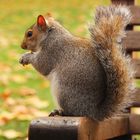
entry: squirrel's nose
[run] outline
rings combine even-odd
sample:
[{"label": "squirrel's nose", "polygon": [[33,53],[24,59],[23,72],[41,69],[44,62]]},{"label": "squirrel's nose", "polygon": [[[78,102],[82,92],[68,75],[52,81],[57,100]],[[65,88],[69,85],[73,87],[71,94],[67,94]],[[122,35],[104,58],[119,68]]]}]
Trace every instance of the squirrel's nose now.
[{"label": "squirrel's nose", "polygon": [[21,45],[22,50],[23,49],[27,49],[27,47],[26,43],[23,42]]}]

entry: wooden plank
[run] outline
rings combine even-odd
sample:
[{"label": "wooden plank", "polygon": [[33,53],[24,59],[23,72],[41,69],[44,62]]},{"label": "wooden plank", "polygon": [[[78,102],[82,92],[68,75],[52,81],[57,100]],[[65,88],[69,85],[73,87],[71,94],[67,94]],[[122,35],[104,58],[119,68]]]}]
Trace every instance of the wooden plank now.
[{"label": "wooden plank", "polygon": [[127,135],[116,137],[108,140],[132,140],[130,133],[129,135]]},{"label": "wooden plank", "polygon": [[111,0],[113,4],[118,4],[116,5],[120,4],[129,5],[134,5],[135,1],[136,0]]},{"label": "wooden plank", "polygon": [[140,107],[140,88],[137,88],[134,93],[134,101],[131,107]]},{"label": "wooden plank", "polygon": [[123,112],[128,113],[129,113],[131,107],[140,107],[140,88],[136,88],[134,92],[133,94],[132,92],[133,96],[133,103]]},{"label": "wooden plank", "polygon": [[61,140],[77,140],[78,132],[78,126],[80,122],[80,119],[78,118],[70,118],[62,117],[64,118],[58,117],[42,117],[44,118],[39,118],[32,121],[30,125],[29,130],[28,136],[29,140]]},{"label": "wooden plank", "polygon": [[40,118],[33,121],[32,122],[30,125],[29,132],[29,140],[54,140],[96,140],[107,139],[123,135],[127,135],[129,132],[129,126],[128,121],[129,123],[129,118],[126,116],[120,117],[122,116],[118,116],[101,122],[94,121],[88,118],[84,117],[50,117]]},{"label": "wooden plank", "polygon": [[133,25],[140,25],[140,6],[130,6],[130,9],[132,13],[132,20],[130,24]]},{"label": "wooden plank", "polygon": [[134,96],[135,94],[135,100],[140,103],[140,88],[136,88],[135,91]]},{"label": "wooden plank", "polygon": [[132,134],[140,134],[140,115],[135,114],[131,114],[129,118],[130,132]]},{"label": "wooden plank", "polygon": [[[98,140],[109,139],[119,136],[125,135],[129,133],[129,124],[128,117],[126,116],[120,117],[122,116],[118,117],[120,116],[116,117],[115,117],[98,123],[98,128],[96,127],[92,130],[94,130],[93,139],[90,140]],[[93,125],[94,128],[95,123],[91,125]]]},{"label": "wooden plank", "polygon": [[138,31],[127,31],[126,37],[123,39],[123,45],[126,49],[127,52],[138,51],[140,51],[140,42],[139,44],[140,38],[140,32]]},{"label": "wooden plank", "polygon": [[136,79],[140,78],[140,59],[132,59],[132,68],[134,65],[135,74],[135,78],[138,78]]}]

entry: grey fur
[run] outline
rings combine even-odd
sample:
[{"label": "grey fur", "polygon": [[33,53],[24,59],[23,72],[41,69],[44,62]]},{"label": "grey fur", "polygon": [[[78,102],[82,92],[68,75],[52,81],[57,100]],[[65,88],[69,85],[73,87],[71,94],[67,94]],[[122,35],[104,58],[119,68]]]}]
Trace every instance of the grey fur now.
[{"label": "grey fur", "polygon": [[[106,118],[110,117],[122,110],[125,106],[131,102],[130,93],[131,88],[132,90],[133,70],[129,69],[130,63],[130,59],[123,54],[120,44],[118,44],[116,40],[120,38],[124,37],[124,28],[130,20],[130,14],[129,10],[125,7],[120,6],[118,7],[110,6],[112,7],[99,7],[96,12],[95,19],[96,26],[91,25],[90,27],[91,39],[83,39],[72,35],[63,27],[59,23],[55,21],[50,22],[51,26],[54,28],[50,34],[47,33],[42,35],[44,39],[38,42],[38,47],[40,48],[37,52],[30,54],[24,54],[20,60],[22,64],[32,64],[34,68],[46,77],[50,79],[51,83],[52,91],[56,99],[59,109],[62,109],[64,115],[75,116],[87,116],[97,120],[102,120]],[[122,17],[122,23],[119,30],[115,34],[111,31],[116,29],[112,24],[115,16]],[[106,23],[104,23],[105,18],[108,22],[108,29],[111,34],[109,36],[101,29],[105,28]],[[117,52],[112,52],[112,47],[115,47]],[[121,67],[117,62],[120,61]],[[100,39],[100,42],[97,41]],[[102,26],[103,28],[99,28]]]}]

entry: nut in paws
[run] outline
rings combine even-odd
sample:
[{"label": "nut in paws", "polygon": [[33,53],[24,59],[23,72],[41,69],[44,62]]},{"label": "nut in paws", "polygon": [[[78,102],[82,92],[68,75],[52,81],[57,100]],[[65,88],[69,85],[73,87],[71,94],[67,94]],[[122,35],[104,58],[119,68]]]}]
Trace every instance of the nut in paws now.
[{"label": "nut in paws", "polygon": [[23,65],[27,65],[31,62],[29,62],[31,55],[31,53],[25,53],[27,54],[23,54],[19,61],[19,63],[21,63]]}]

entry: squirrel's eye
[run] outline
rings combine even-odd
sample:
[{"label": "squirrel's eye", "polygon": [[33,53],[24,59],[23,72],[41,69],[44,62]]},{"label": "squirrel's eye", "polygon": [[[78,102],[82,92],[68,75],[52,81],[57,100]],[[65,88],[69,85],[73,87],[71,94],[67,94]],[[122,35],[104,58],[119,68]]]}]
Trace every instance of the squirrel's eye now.
[{"label": "squirrel's eye", "polygon": [[31,37],[33,33],[31,32],[33,31],[28,31],[27,33],[27,37]]}]

